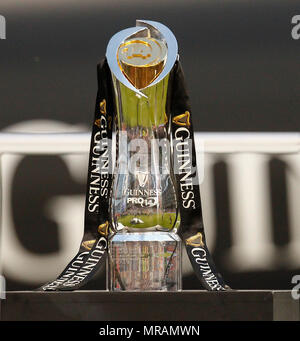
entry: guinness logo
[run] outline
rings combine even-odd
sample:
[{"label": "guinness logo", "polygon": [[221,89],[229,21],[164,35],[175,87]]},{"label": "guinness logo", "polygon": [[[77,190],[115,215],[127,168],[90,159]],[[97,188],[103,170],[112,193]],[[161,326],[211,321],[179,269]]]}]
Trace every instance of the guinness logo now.
[{"label": "guinness logo", "polygon": [[146,184],[148,180],[148,173],[144,173],[139,171],[140,172],[136,172],[136,177],[138,181],[140,187],[144,187]]},{"label": "guinness logo", "polygon": [[172,122],[180,126],[185,126],[190,127],[190,113],[191,112],[187,111],[183,114],[177,115],[177,116],[173,118]]},{"label": "guinness logo", "polygon": [[187,246],[188,245],[195,247],[203,247],[204,245],[202,238],[202,233],[200,232],[195,235],[189,238],[185,241]]},{"label": "guinness logo", "polygon": [[99,108],[100,106],[100,113],[106,115],[106,101],[104,98],[100,103]]},{"label": "guinness logo", "polygon": [[105,223],[98,226],[98,232],[102,235],[106,237],[107,237],[108,233],[108,228],[109,224],[107,220]]},{"label": "guinness logo", "polygon": [[93,246],[96,241],[97,240],[90,240],[88,241],[82,242],[81,246],[82,245],[86,250],[91,250]]}]

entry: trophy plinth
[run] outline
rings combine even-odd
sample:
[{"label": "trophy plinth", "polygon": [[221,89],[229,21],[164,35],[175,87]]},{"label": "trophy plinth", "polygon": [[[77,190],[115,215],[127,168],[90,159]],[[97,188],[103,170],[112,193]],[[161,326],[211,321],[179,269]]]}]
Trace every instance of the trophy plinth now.
[{"label": "trophy plinth", "polygon": [[109,247],[109,266],[108,264],[109,273],[107,277],[108,281],[108,290],[113,291],[177,291],[181,290],[181,264],[182,246],[181,241],[176,233],[168,232],[133,232],[128,233],[118,233],[111,239]]}]

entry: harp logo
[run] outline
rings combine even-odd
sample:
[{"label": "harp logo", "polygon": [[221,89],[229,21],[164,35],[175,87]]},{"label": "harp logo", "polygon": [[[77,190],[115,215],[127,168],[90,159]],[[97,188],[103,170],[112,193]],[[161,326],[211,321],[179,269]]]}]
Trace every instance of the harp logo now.
[{"label": "harp logo", "polygon": [[0,15],[0,39],[6,39],[6,20],[4,16]]},{"label": "harp logo", "polygon": [[189,111],[185,111],[185,113],[179,115],[173,118],[173,123],[174,123],[179,126],[185,126],[190,127],[190,113]]},{"label": "harp logo", "polygon": [[[99,105],[100,113],[104,115],[106,115],[107,111],[106,110],[106,101],[104,98],[100,103]],[[100,128],[101,128],[101,119],[96,119],[94,123]],[[111,116],[110,119],[111,121]]]},{"label": "harp logo", "polygon": [[202,247],[204,246],[202,234],[201,232],[200,232],[195,235],[191,237],[186,240],[186,245],[189,245],[195,247]]},{"label": "harp logo", "polygon": [[138,181],[140,187],[144,187],[148,181],[148,173],[144,173],[144,172],[139,171],[137,172],[136,173],[136,177]]},{"label": "harp logo", "polygon": [[91,250],[93,246],[96,241],[97,240],[90,240],[82,242],[82,246],[87,250],[89,251]]},{"label": "harp logo", "polygon": [[100,119],[96,119],[98,120],[95,120],[95,125],[99,127],[100,129]]},{"label": "harp logo", "polygon": [[102,102],[101,100],[99,107],[100,107],[100,113],[106,115],[107,111],[106,113],[106,101],[104,98]]},{"label": "harp logo", "polygon": [[296,15],[292,17],[291,23],[296,25],[292,27],[291,35],[294,40],[298,40],[300,37],[300,15]]},{"label": "harp logo", "polygon": [[98,226],[98,232],[102,235],[106,237],[108,236],[108,230],[109,224],[107,220],[106,222]]}]

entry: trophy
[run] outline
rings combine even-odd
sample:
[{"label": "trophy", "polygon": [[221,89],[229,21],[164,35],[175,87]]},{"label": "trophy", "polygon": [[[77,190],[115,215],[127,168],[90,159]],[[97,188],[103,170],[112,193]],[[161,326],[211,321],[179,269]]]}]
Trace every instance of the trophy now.
[{"label": "trophy", "polygon": [[128,290],[132,291],[159,290],[175,291],[181,289],[181,240],[176,232],[179,219],[175,180],[173,175],[170,154],[169,124],[170,118],[166,108],[168,93],[170,73],[177,59],[177,42],[171,31],[161,24],[137,20],[136,28],[122,31],[113,36],[108,44],[106,56],[112,75],[116,107],[118,150],[116,168],[113,179],[111,208],[112,226],[116,233],[109,242],[108,277],[108,290]]},{"label": "trophy", "polygon": [[[106,264],[107,286],[108,291],[179,291],[182,287],[182,249],[184,245],[194,270],[204,288],[213,291],[225,290],[229,288],[216,268],[206,245],[202,214],[191,111],[183,73],[179,60],[177,42],[172,32],[162,24],[154,21],[136,20],[136,26],[120,31],[111,38],[107,46],[106,57],[98,66],[98,89],[91,140],[87,185],[84,234],[77,254],[69,263],[57,279],[44,285],[40,289],[45,291],[76,290],[89,281],[100,268]],[[116,159],[114,167],[112,157],[114,144],[116,148]],[[113,127],[116,132],[116,142],[113,143]]]}]

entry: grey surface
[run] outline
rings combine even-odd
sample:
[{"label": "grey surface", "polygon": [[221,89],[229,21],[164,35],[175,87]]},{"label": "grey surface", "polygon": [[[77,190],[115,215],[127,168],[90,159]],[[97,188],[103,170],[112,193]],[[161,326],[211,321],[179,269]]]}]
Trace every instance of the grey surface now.
[{"label": "grey surface", "polygon": [[273,320],[276,321],[298,321],[300,320],[299,315],[300,317],[300,300],[291,299],[291,292],[289,291],[285,291],[281,292],[276,290],[273,294]]},{"label": "grey surface", "polygon": [[66,320],[103,321],[117,321],[124,320],[129,321],[133,320],[140,321],[200,321],[204,320],[225,321],[261,321],[284,320],[299,320],[299,302],[292,299],[290,291],[230,291],[221,293],[202,291],[185,291],[174,293],[160,293],[156,292],[142,293],[113,293],[102,291],[48,292],[50,293],[26,291],[8,292],[6,300],[2,301],[2,310],[1,321],[42,321],[51,320],[62,321]]}]

